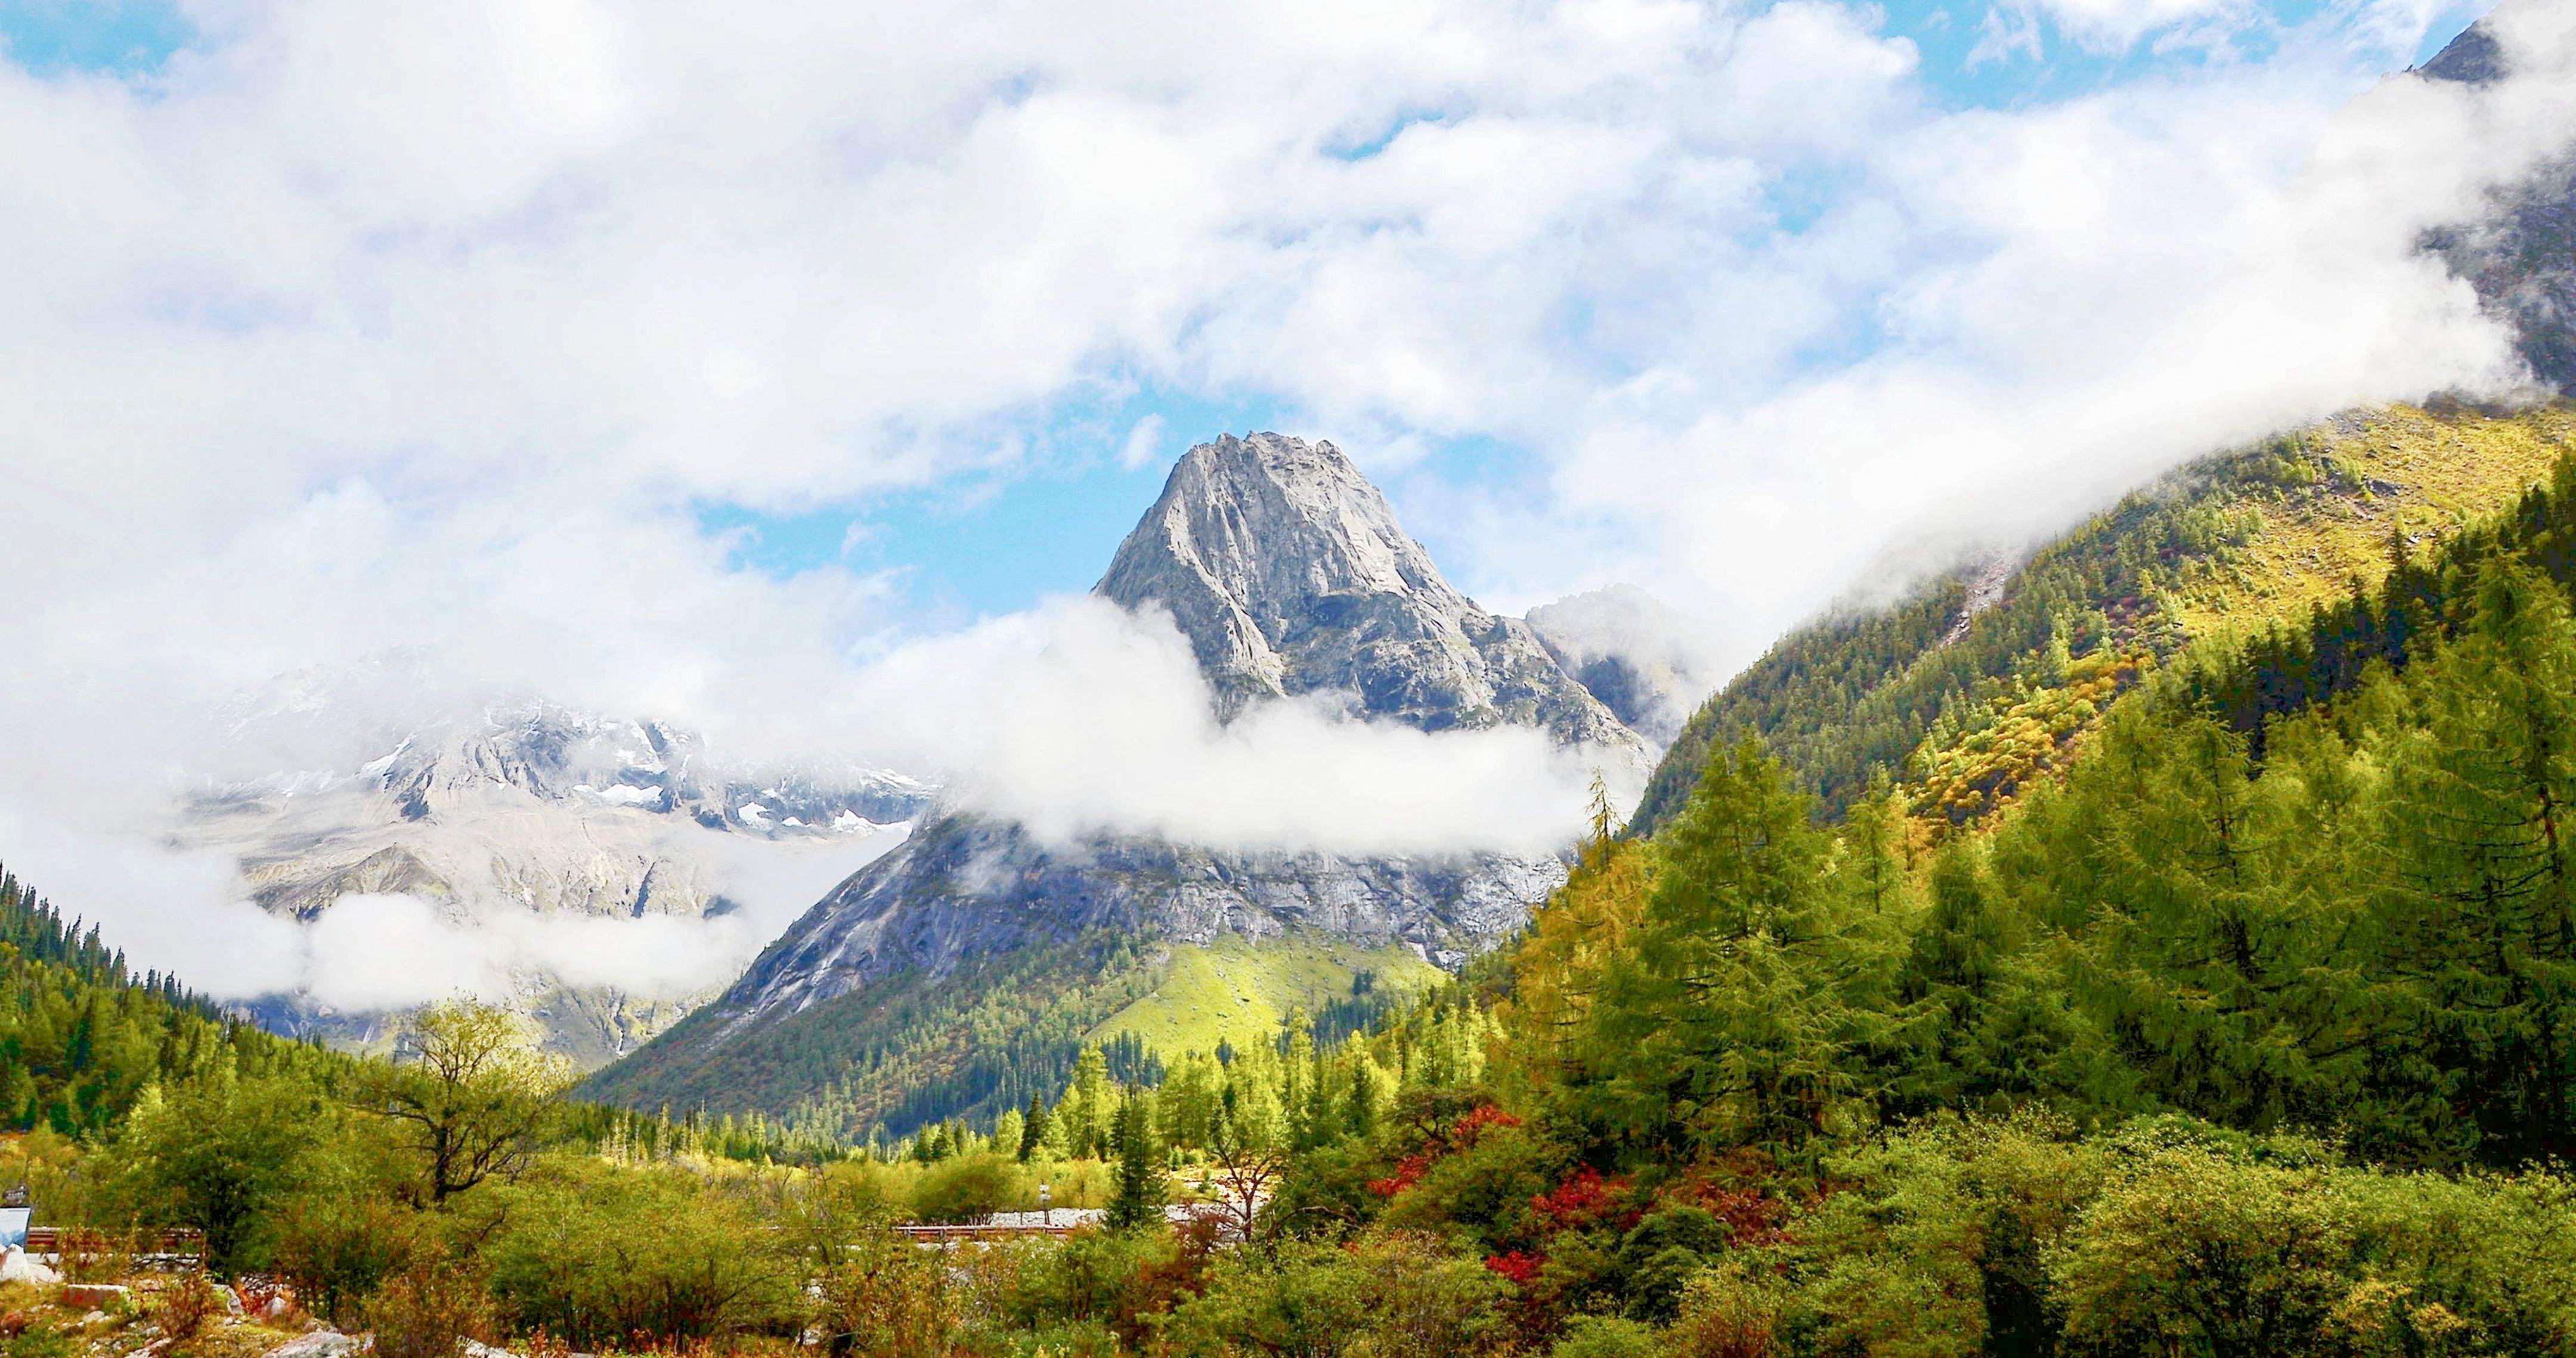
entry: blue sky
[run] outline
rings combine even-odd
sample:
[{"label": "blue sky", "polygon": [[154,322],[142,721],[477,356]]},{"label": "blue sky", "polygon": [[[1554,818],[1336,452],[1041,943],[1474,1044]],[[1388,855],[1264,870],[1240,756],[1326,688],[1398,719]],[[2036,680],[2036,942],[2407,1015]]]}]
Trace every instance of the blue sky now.
[{"label": "blue sky", "polygon": [[[1045,404],[1048,415],[1009,432],[1001,441],[1020,448],[903,489],[793,497],[789,508],[717,495],[690,499],[698,523],[732,543],[736,560],[782,578],[833,566],[890,578],[918,628],[935,628],[1025,607],[1042,596],[1086,588],[1186,445],[1215,433],[1277,426],[1317,433],[1298,405],[1241,382],[1213,382],[1185,392],[1144,380],[1090,383]],[[1911,40],[1920,55],[1918,94],[1935,109],[2027,109],[2133,83],[2185,77],[2214,63],[2259,63],[2270,56],[2280,33],[2335,21],[2325,0],[2289,0],[2231,20],[2216,45],[2167,28],[2124,44],[2074,41],[2050,19],[2035,19],[2041,52],[1990,50],[1994,21],[1981,5],[1888,5],[1880,32]],[[0,0],[0,35],[10,60],[39,76],[67,79],[100,72],[147,86],[175,52],[208,41],[176,7],[147,0]],[[1388,470],[1401,508],[1406,484],[1427,480],[1489,498],[1545,494],[1544,462],[1506,437],[1407,430],[1408,457]],[[1765,187],[1774,223],[1791,235],[1834,206],[1845,185],[1829,170],[1785,175]],[[1810,343],[1806,361],[1817,368],[1848,364],[1869,355],[1879,332],[1866,322]],[[1444,522],[1416,515],[1410,524],[1440,555],[1473,565],[1475,554]],[[1152,457],[1132,465],[1120,456],[1131,430],[1148,418],[1161,422]],[[2469,19],[2472,10],[2456,4],[2427,30],[2416,56],[2428,55]],[[1375,155],[1382,137],[1356,151]]]},{"label": "blue sky", "polygon": [[[1586,772],[1523,731],[1432,742],[1303,710],[1211,731],[1204,680],[1167,624],[1064,598],[1091,585],[1186,445],[1222,432],[1274,428],[1346,446],[1460,587],[1502,609],[1630,580],[1693,615],[1672,641],[1716,676],[1853,591],[2053,532],[2167,467],[2364,403],[2516,390],[2507,337],[2417,243],[2576,140],[2576,59],[2542,23],[2513,31],[2523,76],[2474,91],[2383,78],[2451,38],[2471,14],[2427,0],[1984,0],[1880,6],[1824,0],[1365,0],[1157,5],[1154,0],[943,0],[935,7],[548,0],[204,0],[203,5],[0,0],[0,502],[20,506],[0,625],[32,662],[0,676],[0,728],[13,733],[0,828],[68,899],[149,903],[171,948],[238,897],[232,864],[174,853],[154,817],[174,779],[354,767],[385,749],[372,724],[504,697],[674,723],[752,767],[848,761],[918,773],[1030,823],[1367,852],[1550,843],[1581,819]],[[347,749],[246,747],[237,706],[381,668],[402,657],[389,716],[353,711]]]},{"label": "blue sky", "polygon": [[[705,523],[746,533],[745,560],[787,574],[837,560],[861,569],[901,571],[905,589],[931,625],[1022,609],[1044,595],[1088,589],[1186,446],[1217,434],[1283,426],[1277,404],[1256,398],[1228,401],[1186,400],[1150,393],[1109,412],[1086,412],[1108,432],[1066,437],[1047,455],[1016,471],[793,515],[765,514],[728,505],[706,507]],[[2061,41],[2049,44],[2045,61],[2017,55],[1971,61],[1982,32],[1976,9],[1900,2],[1888,6],[1886,31],[1912,39],[1922,53],[1924,88],[1942,107],[2010,109],[2082,95],[2115,84],[2184,72],[2213,60],[2205,49],[2144,44],[2108,53]],[[1538,471],[1526,455],[1488,439],[1442,440],[1423,440],[1432,471],[1447,469],[1489,491],[1536,490]],[[1164,424],[1159,457],[1144,466],[1120,466],[1122,432],[1151,415]],[[2428,58],[2478,11],[2457,4],[2420,45],[2416,60]],[[2284,27],[2312,21],[2327,7],[2321,0],[2294,0],[2265,8]],[[2260,61],[2273,46],[2265,34],[2238,34],[2231,59]],[[1444,559],[1442,524],[1415,516],[1407,525]],[[1794,222],[1803,208],[1794,192],[1779,198],[1782,220]],[[1848,350],[1823,357],[1849,361]]]}]

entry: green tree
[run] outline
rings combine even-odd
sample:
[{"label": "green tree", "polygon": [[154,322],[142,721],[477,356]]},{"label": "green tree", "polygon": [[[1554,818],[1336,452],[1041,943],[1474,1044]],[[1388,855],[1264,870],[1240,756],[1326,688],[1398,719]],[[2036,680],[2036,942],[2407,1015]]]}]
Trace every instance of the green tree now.
[{"label": "green tree", "polygon": [[1637,947],[1615,974],[1595,1014],[1583,1102],[1617,1137],[1665,1147],[1749,1143],[1794,1150],[1822,1131],[1846,1077],[1839,1060],[1851,1034],[1830,959],[1836,928],[1825,887],[1829,840],[1809,822],[1809,799],[1789,788],[1780,770],[1750,737],[1714,751],[1686,808],[1662,836],[1662,855]]},{"label": "green tree", "polygon": [[314,1088],[288,1079],[239,1077],[219,1069],[144,1098],[119,1132],[111,1158],[124,1198],[144,1220],[191,1226],[203,1232],[208,1267],[225,1274],[265,1265],[274,1240],[277,1209],[299,1181],[328,1116]]},{"label": "green tree", "polygon": [[2422,1052],[2442,1073],[2440,1095],[2465,1114],[2483,1158],[2502,1161],[2576,1153],[2576,869],[2570,806],[2576,806],[2576,629],[2563,594],[2526,566],[2498,561],[2479,572],[2470,623],[2436,663],[2409,672],[2422,723],[2388,744],[2394,791],[2381,841],[2393,850],[2384,913],[2389,935],[2386,965],[2413,984]]},{"label": "green tree", "polygon": [[502,1009],[462,1001],[433,1005],[409,1021],[397,1062],[369,1068],[358,1106],[399,1126],[423,1164],[425,1197],[437,1206],[497,1174],[506,1177],[524,1168],[558,1109],[557,1100],[574,1078],[567,1062],[537,1050],[524,1021]]},{"label": "green tree", "polygon": [[1114,1193],[1106,1214],[1106,1224],[1113,1230],[1124,1232],[1162,1224],[1165,1195],[1164,1178],[1154,1144],[1151,1115],[1142,1100],[1132,1090],[1121,1101],[1113,1118],[1112,1137],[1117,1151],[1118,1164]]}]

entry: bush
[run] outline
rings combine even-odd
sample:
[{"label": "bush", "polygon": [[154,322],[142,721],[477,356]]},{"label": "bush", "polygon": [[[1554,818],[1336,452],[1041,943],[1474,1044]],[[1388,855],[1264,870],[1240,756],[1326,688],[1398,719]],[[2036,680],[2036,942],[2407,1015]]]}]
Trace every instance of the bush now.
[{"label": "bush", "polygon": [[1139,1328],[1140,1315],[1169,1302],[1169,1297],[1150,1285],[1149,1278],[1176,1261],[1179,1247],[1169,1234],[1108,1233],[1088,1231],[1068,1237],[1061,1245],[1030,1260],[1018,1279],[1015,1310],[1031,1323],[1093,1322],[1132,1336]]},{"label": "bush", "polygon": [[1669,1334],[1664,1352],[1674,1358],[1772,1358],[1783,1351],[1779,1334],[1788,1291],[1777,1277],[1755,1268],[1728,1266],[1699,1275],[1685,1291],[1679,1319]]},{"label": "bush", "polygon": [[942,1358],[961,1353],[965,1317],[944,1259],[891,1232],[870,1232],[843,1247],[841,1261],[824,1271],[816,1284],[811,1328],[819,1332],[827,1351],[839,1358]]},{"label": "bush", "polygon": [[1015,1205],[1025,1196],[1019,1165],[1004,1156],[985,1154],[943,1162],[926,1171],[914,1189],[913,1208],[919,1220],[953,1223],[971,1222]]},{"label": "bush", "polygon": [[1624,1318],[1586,1315],[1576,1317],[1569,1323],[1566,1334],[1549,1350],[1549,1358],[1663,1358],[1662,1342],[1652,1328],[1642,1323]]},{"label": "bush", "polygon": [[192,1271],[171,1280],[159,1293],[151,1312],[152,1319],[170,1340],[183,1342],[201,1333],[208,1319],[227,1311],[222,1298],[204,1272]]},{"label": "bush", "polygon": [[283,1078],[236,1078],[227,1070],[201,1076],[141,1101],[120,1129],[106,1157],[116,1196],[134,1221],[183,1223],[205,1233],[205,1266],[225,1276],[265,1265],[279,1220],[278,1208],[301,1175],[325,1118],[317,1091]]},{"label": "bush", "polygon": [[2217,1356],[2325,1352],[2357,1354],[2500,1353],[2576,1353],[2576,1270],[2561,1244],[2576,1227],[2568,1181],[2549,1175],[2468,1179],[2306,1167],[2301,1158],[2192,1148],[2153,1153],[2110,1183],[2046,1260],[2071,1340],[2105,1356],[2193,1351]]},{"label": "bush", "polygon": [[493,1302],[479,1281],[461,1265],[445,1260],[422,1260],[388,1279],[364,1306],[364,1317],[375,1335],[375,1358],[455,1358],[467,1339],[482,1339],[494,1333]]},{"label": "bush", "polygon": [[1541,1225],[1532,1204],[1557,1188],[1566,1176],[1568,1154],[1563,1148],[1516,1125],[1497,1125],[1484,1130],[1459,1150],[1432,1159],[1413,1182],[1390,1194],[1382,1220],[1390,1226],[1430,1229],[1452,1224],[1475,1229],[1486,1251],[1504,1250],[1535,1240]]},{"label": "bush", "polygon": [[131,1252],[109,1234],[92,1227],[77,1227],[64,1232],[59,1245],[59,1262],[62,1273],[73,1281],[93,1281],[112,1280],[126,1275],[132,1268]]},{"label": "bush", "polygon": [[629,1343],[639,1336],[675,1344],[733,1334],[790,1317],[799,1309],[790,1243],[748,1221],[738,1207],[679,1170],[621,1168],[569,1160],[546,1164],[517,1184],[487,1185],[468,1200],[495,1216],[478,1259],[488,1267],[494,1295],[518,1324],[584,1347]]},{"label": "bush", "polygon": [[1175,1310],[1168,1328],[1172,1351],[1179,1354],[1284,1353],[1347,1354],[1355,1358],[1457,1358],[1491,1351],[1503,1335],[1499,1306],[1509,1287],[1474,1257],[1451,1252],[1432,1236],[1394,1230],[1365,1236],[1348,1247],[1304,1241],[1286,1241],[1269,1261],[1240,1250],[1211,1269],[1211,1285],[1205,1293]]},{"label": "bush", "polygon": [[2071,1227],[2104,1181],[2110,1156],[2099,1142],[2079,1142],[2070,1126],[2041,1114],[2025,1114],[2006,1120],[1967,1119],[1927,1122],[1888,1144],[1838,1157],[1831,1168],[1847,1184],[1797,1224],[1813,1266],[1797,1309],[1812,1322],[1824,1347],[1921,1358],[1969,1358],[1985,1352],[2047,1352],[2056,1349],[2060,1320],[2041,1258]]},{"label": "bush", "polygon": [[389,1278],[413,1266],[436,1248],[421,1215],[377,1196],[333,1194],[304,1197],[283,1228],[277,1246],[277,1270],[296,1285],[321,1315],[342,1323],[354,1322],[357,1307]]}]

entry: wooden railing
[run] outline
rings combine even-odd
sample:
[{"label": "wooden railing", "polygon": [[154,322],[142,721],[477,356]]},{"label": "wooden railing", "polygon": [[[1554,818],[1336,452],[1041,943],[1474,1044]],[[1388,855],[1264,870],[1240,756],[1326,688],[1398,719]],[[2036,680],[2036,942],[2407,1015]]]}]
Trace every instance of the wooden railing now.
[{"label": "wooden railing", "polygon": [[[101,1246],[146,1255],[174,1256],[194,1259],[203,1257],[204,1241],[202,1232],[194,1229],[171,1229],[123,1235],[101,1233]],[[57,1227],[35,1226],[28,1229],[25,1249],[31,1255],[51,1255],[61,1253],[65,1229]]]},{"label": "wooden railing", "polygon": [[916,1243],[948,1243],[1040,1237],[1062,1238],[1072,1235],[1078,1228],[1072,1225],[900,1225],[894,1229]]}]

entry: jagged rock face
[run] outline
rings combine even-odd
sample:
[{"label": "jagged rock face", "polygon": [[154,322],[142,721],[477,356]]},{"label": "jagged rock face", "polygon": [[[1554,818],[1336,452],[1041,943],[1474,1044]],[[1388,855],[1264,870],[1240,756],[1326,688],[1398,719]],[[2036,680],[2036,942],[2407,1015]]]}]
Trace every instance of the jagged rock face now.
[{"label": "jagged rock face", "polygon": [[935,817],[885,858],[843,883],[760,958],[718,1004],[730,1027],[789,1014],[912,967],[945,973],[967,956],[1067,941],[1099,928],[1203,945],[1228,932],[1260,940],[1307,928],[1368,944],[1406,944],[1436,964],[1451,968],[1525,923],[1531,905],[1563,883],[1567,870],[1558,859],[1487,855],[1456,859],[1352,858],[1325,854],[1212,851],[1147,840],[1102,838],[1071,848],[1042,846],[1017,826],[962,814]]},{"label": "jagged rock face", "polygon": [[683,817],[706,827],[774,838],[826,835],[909,819],[929,800],[932,788],[889,771],[853,767],[749,779],[708,768],[701,740],[664,724],[596,718],[539,703],[490,708],[477,720],[442,720],[404,734],[392,750],[358,772],[395,798],[405,818],[423,819],[496,788],[512,788],[557,804],[622,806]]},{"label": "jagged rock face", "polygon": [[[1120,547],[1097,592],[1131,610],[1166,609],[1188,639],[1226,719],[1260,702],[1346,692],[1356,715],[1434,731],[1523,725],[1641,772],[1646,744],[1560,666],[1527,622],[1494,617],[1448,584],[1376,490],[1333,445],[1262,434],[1198,445],[1179,462],[1158,500]],[[1097,837],[1075,845],[1041,843],[1021,828],[954,809],[927,817],[905,844],[842,883],[773,944],[693,1028],[722,1042],[907,970],[945,975],[966,960],[1111,930],[1174,943],[1207,943],[1228,932],[1261,940],[1302,928],[1372,944],[1402,944],[1449,968],[1512,934],[1566,874],[1556,857],[1368,858],[1201,848],[1135,837]],[[660,1049],[640,1056],[638,1069],[650,1071]]]},{"label": "jagged rock face", "polygon": [[[2482,219],[2432,233],[2426,245],[2441,254],[2454,274],[2470,282],[2490,311],[2503,317],[2513,327],[2519,352],[2538,379],[2563,392],[2576,392],[2576,307],[2576,148],[2571,148],[2525,180],[2498,191]],[[2513,76],[2513,57],[2495,34],[2492,14],[2463,32],[2417,72],[2425,78],[2474,86],[2490,84]]]},{"label": "jagged rock face", "polygon": [[1359,713],[1433,730],[1514,725],[1542,726],[1564,744],[1595,744],[1642,760],[1639,740],[1555,662],[1529,624],[1488,614],[1447,583],[1422,547],[1403,532],[1385,499],[1335,446],[1264,433],[1198,445],[1179,461],[1159,499],[1121,546],[1096,592],[1131,610],[1164,607],[1191,642],[1224,718],[1263,698],[1347,692]]}]

